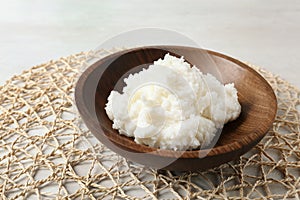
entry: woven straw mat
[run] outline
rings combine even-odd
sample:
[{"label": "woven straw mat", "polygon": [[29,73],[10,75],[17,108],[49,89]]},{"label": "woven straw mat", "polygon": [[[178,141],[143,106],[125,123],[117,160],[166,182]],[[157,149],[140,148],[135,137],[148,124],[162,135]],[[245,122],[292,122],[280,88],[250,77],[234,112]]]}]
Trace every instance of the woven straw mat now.
[{"label": "woven straw mat", "polygon": [[300,122],[299,118],[300,98],[300,91],[279,77],[257,67],[252,67],[264,76],[272,86],[278,98],[278,112],[273,126],[264,139],[252,150],[237,160],[206,171],[193,173],[184,173],[154,170],[132,163],[112,152],[99,142],[95,138],[82,123],[74,105],[74,87],[78,76],[82,70],[88,66],[90,60],[98,59],[112,52],[102,50],[95,52],[81,53],[33,67],[19,75],[13,77],[0,87],[0,199],[167,199],[300,199]]}]

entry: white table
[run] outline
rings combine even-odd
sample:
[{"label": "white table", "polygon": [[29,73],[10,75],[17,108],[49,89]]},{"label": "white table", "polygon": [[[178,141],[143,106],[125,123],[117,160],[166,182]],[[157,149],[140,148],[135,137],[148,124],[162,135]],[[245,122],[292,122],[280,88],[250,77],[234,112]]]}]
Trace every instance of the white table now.
[{"label": "white table", "polygon": [[196,1],[186,0],[133,1],[111,0],[100,1],[96,0],[64,0],[39,1],[31,0],[0,0],[0,86],[14,74],[18,74],[32,66],[57,58],[79,52],[93,49],[109,38],[122,32],[138,28],[153,27],[174,30],[187,36],[197,42],[200,46],[227,54],[239,59],[261,66],[274,73],[279,75],[293,84],[300,88],[300,4],[299,0],[284,1],[280,0],[243,0],[229,0],[225,1],[209,0]]},{"label": "white table", "polygon": [[200,46],[218,51],[263,67],[272,72],[278,74],[300,88],[300,61],[299,57],[300,47],[300,2],[296,0],[291,0],[287,2],[279,0],[251,0],[241,1],[237,0],[221,1],[214,0],[210,1],[167,0],[153,1],[123,1],[119,0],[107,1],[90,0],[86,1],[76,0],[28,1],[16,0],[5,1],[0,0],[0,84],[2,84],[14,74],[18,74],[31,66],[74,53],[93,49],[107,39],[122,32],[138,28],[153,27],[174,30],[187,36],[197,42]]}]

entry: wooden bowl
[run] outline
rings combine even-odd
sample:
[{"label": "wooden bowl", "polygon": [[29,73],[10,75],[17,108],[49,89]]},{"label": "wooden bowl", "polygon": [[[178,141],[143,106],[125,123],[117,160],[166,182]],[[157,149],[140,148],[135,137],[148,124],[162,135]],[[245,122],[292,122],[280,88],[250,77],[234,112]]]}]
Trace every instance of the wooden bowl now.
[{"label": "wooden bowl", "polygon": [[[249,150],[257,144],[264,136],[272,125],[277,111],[277,103],[275,95],[272,89],[265,79],[247,65],[237,60],[225,55],[215,52],[191,47],[173,46],[153,46],[151,47],[143,47],[121,51],[105,57],[89,67],[80,77],[76,86],[75,93],[76,104],[84,122],[97,139],[109,148],[117,153],[130,160],[150,167],[170,170],[187,171],[203,170],[214,167],[235,159]],[[215,146],[209,149],[182,151],[162,150],[135,143],[133,139],[119,134],[116,130],[112,129],[112,121],[108,118],[104,109],[108,97],[110,93],[114,88],[118,80],[124,76],[131,69],[139,65],[147,66],[154,61],[162,57],[169,52],[174,55],[184,56],[187,61],[199,67],[202,72],[210,73],[219,78],[221,73],[221,82],[226,83],[233,82],[238,91],[238,95],[239,101],[242,107],[242,111],[238,119],[225,125]],[[120,85],[118,90],[121,90],[124,85]]]}]

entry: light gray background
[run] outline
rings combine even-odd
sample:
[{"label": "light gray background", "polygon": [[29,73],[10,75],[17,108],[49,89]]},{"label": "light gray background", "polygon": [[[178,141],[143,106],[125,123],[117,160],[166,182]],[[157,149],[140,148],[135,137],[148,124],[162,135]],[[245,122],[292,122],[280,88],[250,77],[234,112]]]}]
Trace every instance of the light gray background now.
[{"label": "light gray background", "polygon": [[196,1],[186,0],[158,0],[137,1],[107,0],[102,1],[96,0],[53,0],[49,1],[27,0],[0,0],[0,84],[2,84],[14,74],[18,74],[34,65],[74,53],[93,49],[107,39],[122,32],[139,28],[152,27],[175,30],[191,38],[203,47],[221,52],[251,63],[262,66],[273,73],[278,74],[300,88],[300,55],[300,0],[294,0],[241,0],[229,0],[225,1],[209,0]]},{"label": "light gray background", "polygon": [[152,27],[175,30],[191,38],[203,47],[221,52],[251,63],[262,66],[268,70],[282,77],[300,88],[300,46],[300,0],[228,0],[224,1],[218,0],[146,0],[142,1],[136,0],[54,0],[41,1],[35,0],[0,0],[0,84],[2,84],[14,74],[18,74],[32,66],[54,59],[82,51],[94,49],[107,39],[122,32],[139,28]]}]

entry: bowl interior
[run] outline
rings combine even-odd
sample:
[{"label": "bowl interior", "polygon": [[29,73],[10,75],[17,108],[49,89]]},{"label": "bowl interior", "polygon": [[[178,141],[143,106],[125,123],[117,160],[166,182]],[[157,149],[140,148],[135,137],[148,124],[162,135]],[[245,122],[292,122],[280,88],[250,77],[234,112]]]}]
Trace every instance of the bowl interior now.
[{"label": "bowl interior", "polygon": [[[160,47],[149,47],[139,48],[132,50],[127,50],[113,54],[97,62],[85,72],[84,79],[80,95],[83,96],[82,102],[85,109],[81,112],[85,112],[88,123],[90,127],[94,126],[94,134],[99,140],[103,139],[103,135],[120,147],[128,151],[137,152],[152,152],[157,149],[135,143],[133,139],[118,134],[117,130],[112,129],[112,121],[108,118],[104,109],[108,96],[113,89],[117,89],[120,93],[125,85],[123,81],[119,81],[126,77],[131,73],[139,71],[143,68],[147,68],[154,61],[162,57],[167,53],[177,56],[183,56],[190,63],[199,67],[203,73],[209,73],[217,77],[223,83],[234,83],[238,91],[238,95],[239,101],[242,107],[242,111],[238,119],[225,125],[215,146],[210,151],[208,156],[235,150],[251,143],[263,137],[272,124],[276,113],[276,98],[273,91],[269,85],[259,74],[243,63],[224,55],[215,52],[189,47],[164,46]],[[199,152],[195,150],[184,152],[180,157],[188,157],[199,156]],[[167,150],[162,150],[159,155],[171,155],[177,152]],[[104,131],[96,133],[100,125]],[[90,115],[95,112],[96,116]]]}]

